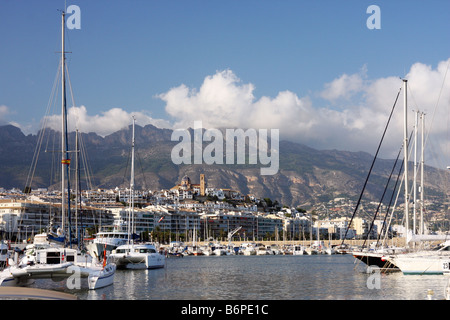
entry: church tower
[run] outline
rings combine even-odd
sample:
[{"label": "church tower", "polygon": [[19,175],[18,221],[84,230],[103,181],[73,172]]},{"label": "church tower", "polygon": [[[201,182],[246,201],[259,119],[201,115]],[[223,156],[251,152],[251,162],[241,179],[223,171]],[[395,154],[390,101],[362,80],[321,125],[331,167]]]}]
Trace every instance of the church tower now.
[{"label": "church tower", "polygon": [[205,176],[204,174],[200,174],[200,194],[201,196],[205,196]]}]

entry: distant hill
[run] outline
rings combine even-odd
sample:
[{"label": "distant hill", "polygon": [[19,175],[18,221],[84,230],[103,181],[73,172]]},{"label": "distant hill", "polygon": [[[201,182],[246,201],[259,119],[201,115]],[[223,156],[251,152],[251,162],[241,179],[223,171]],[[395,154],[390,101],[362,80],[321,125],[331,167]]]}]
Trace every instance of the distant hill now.
[{"label": "distant hill", "polygon": [[[287,141],[280,141],[280,168],[278,174],[264,176],[260,174],[260,165],[208,165],[204,164],[188,165],[175,165],[171,160],[171,150],[178,143],[170,140],[172,131],[168,129],[159,129],[149,124],[144,127],[136,126],[136,149],[135,166],[136,186],[153,190],[170,188],[179,182],[184,175],[188,175],[193,183],[199,183],[199,175],[204,172],[208,186],[234,189],[244,194],[252,194],[260,198],[268,197],[282,204],[296,206],[345,196],[355,199],[359,196],[374,156],[364,152],[353,152],[333,150],[317,150],[304,145]],[[52,130],[46,130],[35,135],[24,135],[21,130],[11,125],[0,126],[0,187],[8,188],[17,187],[23,189],[29,175],[33,156],[37,152],[36,147],[38,140],[42,141],[32,187],[46,187],[58,185],[57,171],[50,168],[60,168],[59,154],[60,146],[59,133]],[[103,137],[93,133],[81,134],[83,154],[90,169],[92,185],[96,188],[113,188],[117,186],[129,186],[129,166],[131,138],[131,127]],[[378,159],[366,189],[365,199],[379,200],[395,161]],[[430,167],[426,167],[427,176],[426,181],[427,195],[441,197],[445,194],[443,179],[443,171]],[[75,149],[75,133],[71,132],[69,138],[70,149]],[[75,168],[73,159],[71,169]]]}]

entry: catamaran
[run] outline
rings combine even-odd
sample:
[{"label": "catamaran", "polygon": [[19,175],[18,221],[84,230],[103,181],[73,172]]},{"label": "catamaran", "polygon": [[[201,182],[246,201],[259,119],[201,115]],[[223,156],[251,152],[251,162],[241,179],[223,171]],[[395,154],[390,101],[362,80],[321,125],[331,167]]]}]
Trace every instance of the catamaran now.
[{"label": "catamaran", "polygon": [[124,269],[152,269],[165,267],[165,256],[159,253],[154,245],[150,243],[138,244],[135,243],[131,234],[134,228],[134,159],[135,137],[135,119],[133,116],[132,135],[131,169],[130,190],[130,204],[128,218],[128,230],[127,243],[119,246],[110,254],[111,259],[117,266],[117,268]]},{"label": "catamaran", "polygon": [[[70,205],[70,186],[68,176],[70,163],[67,139],[67,123],[65,75],[65,13],[63,10],[62,15],[62,47],[61,58],[62,108],[62,127],[61,138],[62,142],[61,179],[61,206],[62,224],[57,240],[65,240],[59,245],[53,244],[37,246],[32,248],[19,260],[18,255],[8,261],[9,266],[0,272],[0,286],[10,286],[27,285],[33,283],[35,279],[50,279],[62,280],[70,278],[76,282],[80,280],[80,284],[74,284],[70,289],[81,289],[81,279],[87,279],[89,289],[98,289],[113,284],[116,267],[114,263],[108,263],[106,254],[102,262],[92,258],[89,254],[81,252],[77,249],[71,248],[72,244]],[[66,228],[65,217],[66,205],[68,216],[68,238],[66,232]],[[48,236],[48,240],[54,240],[56,239]],[[67,198],[65,197],[67,187]]]}]

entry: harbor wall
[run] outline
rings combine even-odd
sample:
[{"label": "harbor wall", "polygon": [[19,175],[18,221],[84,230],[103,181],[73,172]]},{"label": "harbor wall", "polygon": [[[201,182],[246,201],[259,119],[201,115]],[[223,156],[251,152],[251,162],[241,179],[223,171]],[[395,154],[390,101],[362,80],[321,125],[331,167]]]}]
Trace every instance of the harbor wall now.
[{"label": "harbor wall", "polygon": [[[234,241],[233,239],[232,243],[237,246],[241,245],[243,243],[256,243],[266,245],[272,245],[274,244],[279,246],[286,245],[297,244],[301,244],[307,246],[310,244],[310,241],[272,241],[274,240],[268,241],[254,241],[250,240],[244,241]],[[393,246],[404,247],[405,245],[405,238],[394,238],[389,240],[387,243],[389,246]],[[345,240],[343,243],[352,246],[361,246],[364,244],[364,240]],[[331,240],[331,246],[340,245],[342,242],[342,240]],[[210,242],[200,241],[195,244],[202,246],[207,244]],[[377,240],[369,240],[365,242],[366,246]],[[321,240],[327,247],[330,241],[326,240]],[[191,246],[193,242],[185,242],[185,245]],[[225,241],[220,241],[218,242],[225,245],[229,242]]]}]

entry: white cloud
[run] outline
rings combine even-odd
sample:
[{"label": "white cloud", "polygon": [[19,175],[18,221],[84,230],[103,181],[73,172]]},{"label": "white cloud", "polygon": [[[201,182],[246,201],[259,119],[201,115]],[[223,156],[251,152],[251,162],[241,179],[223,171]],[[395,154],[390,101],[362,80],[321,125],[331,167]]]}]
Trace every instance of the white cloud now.
[{"label": "white cloud", "polygon": [[24,131],[28,128],[15,121],[8,120],[8,118],[11,114],[15,114],[14,113],[8,106],[4,105],[0,105],[0,126],[7,125],[9,124],[19,128],[23,131]]},{"label": "white cloud", "polygon": [[325,83],[325,90],[321,91],[321,96],[325,99],[332,101],[343,99],[347,100],[351,98],[354,94],[360,92],[364,90],[367,68],[365,64],[361,69],[360,73],[350,75],[344,74],[338,78],[329,83]]},{"label": "white cloud", "polygon": [[[128,127],[132,122],[132,116],[135,116],[137,124],[143,126],[151,124],[161,128],[167,128],[171,126],[166,120],[154,119],[142,112],[128,112],[120,108],[113,108],[98,115],[91,116],[87,114],[87,110],[85,106],[81,106],[79,107],[72,107],[68,109],[68,130],[73,132],[76,128],[82,132],[95,132],[101,136],[105,136],[121,129]],[[45,118],[46,126],[59,131],[61,127],[61,115],[53,115]]]},{"label": "white cloud", "polygon": [[255,100],[253,93],[254,88],[253,84],[243,84],[239,78],[231,70],[219,71],[214,75],[206,77],[199,90],[187,88],[184,84],[171,89],[167,92],[157,96],[166,103],[166,112],[175,119],[174,128],[183,128],[192,127],[194,121],[201,120],[205,128],[278,128],[290,125],[311,127],[311,117],[305,117],[302,121],[291,116],[295,113],[308,114],[313,117],[314,111],[308,98],[300,99],[293,93],[289,91],[280,92],[275,98],[265,97]]},{"label": "white cloud", "polygon": [[175,128],[192,126],[194,120],[202,120],[205,127],[227,127],[231,125],[241,127],[244,123],[240,124],[244,118],[251,115],[247,113],[248,107],[252,105],[254,98],[252,92],[254,88],[252,84],[242,84],[235,74],[230,70],[217,72],[214,76],[207,76],[199,90],[186,88],[185,84],[171,89],[167,92],[159,95],[158,97],[166,102],[166,112],[175,119]]},{"label": "white cloud", "polygon": [[[367,69],[364,65],[357,74],[345,74],[326,84],[320,95],[325,100],[313,101],[309,96],[301,97],[290,91],[279,92],[275,98],[264,96],[258,99],[253,96],[254,84],[244,84],[231,70],[219,71],[211,76],[207,76],[199,89],[189,88],[183,84],[157,96],[166,103],[166,111],[175,121],[174,127],[181,128],[192,127],[194,121],[201,120],[205,128],[279,128],[281,138],[303,143],[319,149],[336,149],[354,151],[366,151],[374,154],[382,135],[397,94],[402,85],[402,80],[396,77],[389,77],[370,80],[366,77]],[[439,139],[438,145],[442,146],[449,143],[443,140],[444,130],[448,131],[448,115],[450,108],[450,76],[443,82],[450,60],[438,63],[437,68],[418,63],[414,64],[407,75],[409,90],[409,125],[412,130],[413,109],[426,110],[429,114],[437,104],[437,98],[441,92],[439,106],[433,119],[429,117],[427,128],[432,128],[429,135]],[[403,140],[403,97],[401,93],[383,145],[382,155],[391,157],[397,154]],[[333,104],[328,106],[326,102]]]},{"label": "white cloud", "polygon": [[9,108],[5,105],[0,105],[0,125],[3,125],[7,123],[7,115],[10,114]]}]

